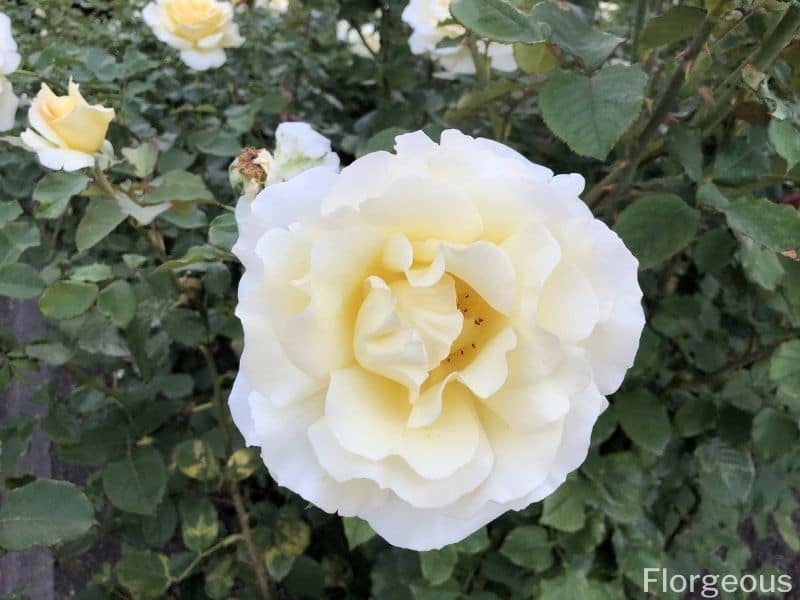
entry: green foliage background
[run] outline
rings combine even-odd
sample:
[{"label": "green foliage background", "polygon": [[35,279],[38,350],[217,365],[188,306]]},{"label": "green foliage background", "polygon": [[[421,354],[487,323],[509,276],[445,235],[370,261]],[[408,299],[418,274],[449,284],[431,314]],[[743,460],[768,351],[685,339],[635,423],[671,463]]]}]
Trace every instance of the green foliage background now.
[{"label": "green foliage background", "polygon": [[[12,79],[15,91],[33,96],[42,80],[62,94],[69,76],[81,83],[84,96],[118,111],[108,135],[121,160],[107,173],[111,186],[126,193],[131,203],[121,212],[92,173],[45,173],[33,156],[7,140],[0,155],[0,295],[36,299],[50,326],[40,340],[21,345],[8,330],[0,335],[0,386],[25,379],[43,365],[66,373],[74,388],[54,377],[34,393],[47,410],[42,417],[15,415],[0,424],[0,552],[52,544],[58,565],[83,574],[82,599],[117,597],[235,598],[601,598],[642,597],[642,568],[664,566],[677,573],[778,573],[785,565],[760,564],[740,535],[745,522],[758,539],[777,536],[790,552],[800,552],[795,514],[800,476],[800,262],[798,94],[800,90],[800,5],[772,0],[668,2],[649,0],[533,6],[500,0],[453,0],[452,13],[476,35],[513,43],[522,70],[510,74],[491,72],[478,55],[478,75],[441,79],[429,59],[409,54],[402,2],[304,0],[280,18],[244,5],[237,19],[247,40],[219,70],[193,74],[141,22],[137,0],[51,0],[5,4],[24,62]],[[272,147],[275,126],[286,119],[307,121],[332,140],[344,163],[367,151],[390,147],[395,133],[423,128],[433,134],[450,126],[507,142],[533,161],[587,177],[586,199],[598,217],[613,225],[639,259],[648,320],[635,365],[596,427],[588,460],[553,496],[520,512],[509,513],[461,543],[434,552],[418,553],[391,548],[360,521],[325,514],[270,480],[255,450],[244,449],[224,407],[243,337],[233,311],[240,268],[229,250],[235,236],[227,166],[242,146]],[[18,466],[36,425],[51,439],[57,460],[89,468],[84,485],[37,479]],[[354,56],[334,35],[339,17],[357,24],[372,20],[377,7],[382,48],[374,60]],[[85,559],[94,546],[120,546],[111,559]]]}]

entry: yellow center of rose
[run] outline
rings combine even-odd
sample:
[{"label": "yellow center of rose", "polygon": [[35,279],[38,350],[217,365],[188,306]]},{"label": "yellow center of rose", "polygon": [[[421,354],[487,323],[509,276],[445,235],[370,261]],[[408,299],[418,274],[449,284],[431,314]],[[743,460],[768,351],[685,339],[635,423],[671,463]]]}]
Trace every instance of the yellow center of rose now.
[{"label": "yellow center of rose", "polygon": [[430,374],[426,383],[434,383],[439,381],[451,372],[458,371],[470,364],[480,351],[488,339],[497,332],[498,324],[505,322],[506,318],[495,311],[477,292],[464,282],[456,279],[456,286],[457,299],[456,308],[463,316],[463,322],[461,332],[451,346],[451,351],[448,355]]}]

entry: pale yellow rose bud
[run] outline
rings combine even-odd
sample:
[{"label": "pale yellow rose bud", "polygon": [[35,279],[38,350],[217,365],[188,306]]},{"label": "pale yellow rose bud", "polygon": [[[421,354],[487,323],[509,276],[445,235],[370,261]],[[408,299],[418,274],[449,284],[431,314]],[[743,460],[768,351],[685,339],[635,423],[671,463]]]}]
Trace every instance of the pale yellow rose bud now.
[{"label": "pale yellow rose bud", "polygon": [[100,105],[89,105],[80,92],[78,84],[70,80],[67,96],[57,96],[45,83],[34,98],[28,113],[29,123],[33,129],[27,129],[20,137],[31,151],[37,152],[41,163],[46,167],[57,170],[62,168],[69,171],[94,165],[94,155],[103,147],[108,127],[115,115],[114,110]]}]

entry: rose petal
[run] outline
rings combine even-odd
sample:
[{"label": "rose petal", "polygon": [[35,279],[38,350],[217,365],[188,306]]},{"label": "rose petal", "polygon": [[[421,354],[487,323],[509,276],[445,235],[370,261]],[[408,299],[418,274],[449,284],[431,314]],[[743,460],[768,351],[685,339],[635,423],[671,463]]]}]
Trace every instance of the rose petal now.
[{"label": "rose petal", "polygon": [[537,310],[537,319],[542,327],[566,341],[579,341],[589,336],[600,317],[600,309],[596,295],[588,279],[574,264],[562,261],[546,281],[540,295]]}]

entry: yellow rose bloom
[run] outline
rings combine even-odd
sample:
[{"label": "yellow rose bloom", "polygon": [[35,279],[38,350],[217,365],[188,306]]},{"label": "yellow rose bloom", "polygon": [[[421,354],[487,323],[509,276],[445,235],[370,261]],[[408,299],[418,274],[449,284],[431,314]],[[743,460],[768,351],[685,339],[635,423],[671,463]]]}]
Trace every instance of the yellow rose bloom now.
[{"label": "yellow rose bloom", "polygon": [[115,110],[99,105],[89,105],[79,91],[79,86],[70,79],[67,96],[57,96],[45,83],[34,98],[28,113],[30,128],[22,132],[21,139],[30,150],[37,153],[40,161],[45,167],[55,170],[63,169],[69,171],[94,166],[94,155],[103,147],[108,127],[115,115]]},{"label": "yellow rose bloom", "polygon": [[155,0],[147,5],[142,12],[143,19],[151,28],[158,39],[179,50],[181,59],[186,65],[195,70],[205,70],[221,66],[226,60],[224,48],[241,46],[245,41],[239,34],[238,27],[233,21],[233,7],[230,3],[213,0]]}]

